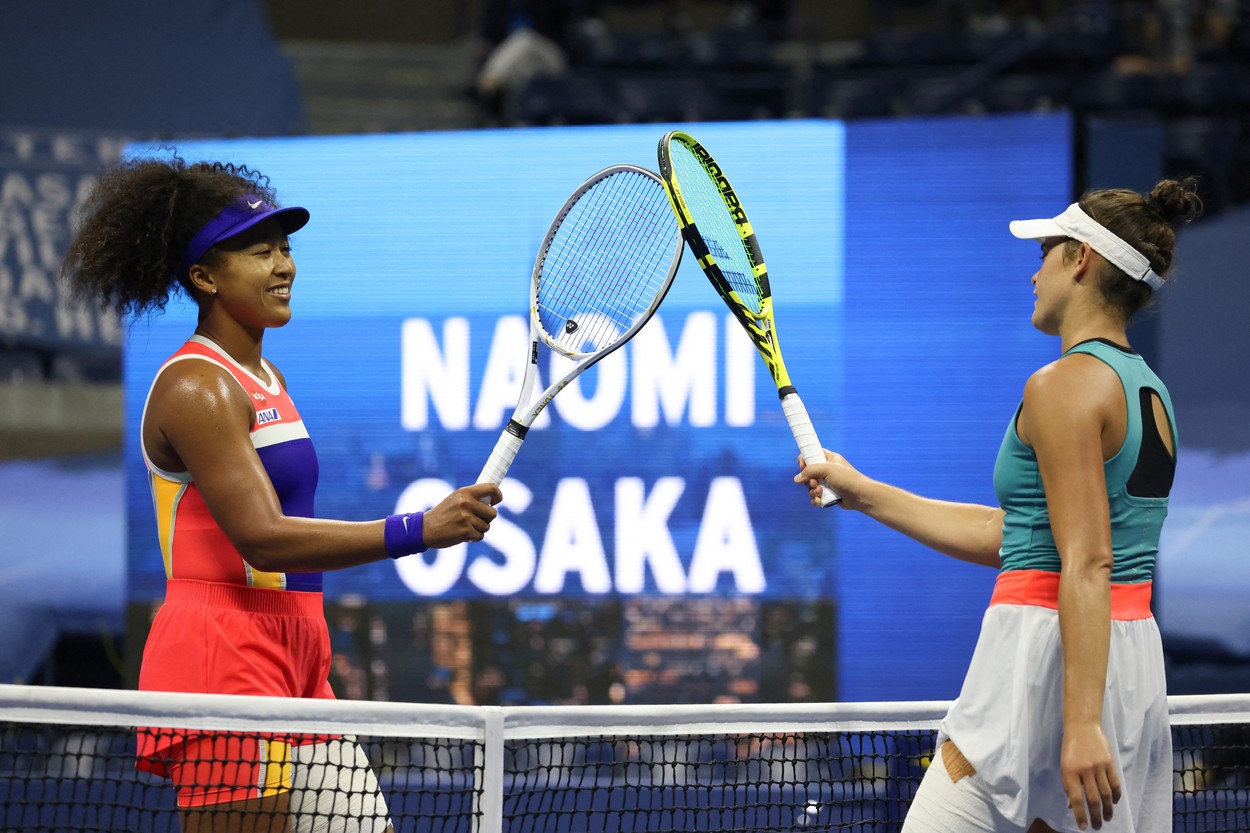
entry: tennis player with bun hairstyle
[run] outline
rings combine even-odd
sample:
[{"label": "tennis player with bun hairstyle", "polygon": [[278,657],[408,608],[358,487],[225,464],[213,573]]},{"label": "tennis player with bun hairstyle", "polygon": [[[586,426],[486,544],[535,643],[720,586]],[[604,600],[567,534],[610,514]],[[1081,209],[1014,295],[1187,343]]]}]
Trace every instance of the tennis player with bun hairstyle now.
[{"label": "tennis player with bun hairstyle", "polygon": [[834,452],[795,476],[817,503],[821,482],[843,496],[842,507],[858,511],[944,554],[1000,570],[965,682],[938,733],[938,753],[928,769],[903,827],[905,831],[1107,831],[1171,833],[1172,753],[1161,639],[1150,609],[1152,575],[1175,468],[1177,432],[1168,390],[1127,341],[1127,324],[1163,284],[1174,257],[1174,223],[1194,219],[1202,208],[1193,181],[1163,180],[1147,195],[1120,189],[1091,191],[1055,218],[1011,222],[1012,235],[1040,243],[1042,264],[1033,276],[1035,328],[1060,338],[1062,357],[1032,374],[1005,433],[993,474],[999,507],[933,501],[868,478]]},{"label": "tennis player with bun hairstyle", "polygon": [[[313,514],[318,468],[313,445],[279,371],[262,356],[264,332],[290,322],[295,267],[288,238],[310,220],[304,207],[280,207],[266,177],[244,166],[210,162],[192,163],[172,158],[129,161],[105,172],[84,203],[80,225],[63,265],[63,276],[76,290],[125,315],[163,310],[172,295],[181,291],[200,307],[194,335],[161,366],[148,394],[140,431],[167,578],[166,596],[145,645],[138,687],[148,690],[333,699],[328,681],[331,653],[322,600],[322,572],[482,539],[495,517],[501,491],[490,482],[458,489],[431,510],[360,523],[319,519]],[[333,831],[373,833],[390,829],[387,807],[361,750],[352,738],[303,738],[140,730],[137,766],[170,779],[176,787],[183,831]]]}]

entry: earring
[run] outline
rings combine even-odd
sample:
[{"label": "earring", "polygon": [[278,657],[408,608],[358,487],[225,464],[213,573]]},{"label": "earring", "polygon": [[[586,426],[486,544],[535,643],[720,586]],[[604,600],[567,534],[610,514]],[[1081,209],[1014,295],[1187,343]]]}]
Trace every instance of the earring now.
[{"label": "earring", "polygon": [[218,289],[214,288],[211,290],[211,294],[215,296],[216,294],[217,296],[217,290]]}]

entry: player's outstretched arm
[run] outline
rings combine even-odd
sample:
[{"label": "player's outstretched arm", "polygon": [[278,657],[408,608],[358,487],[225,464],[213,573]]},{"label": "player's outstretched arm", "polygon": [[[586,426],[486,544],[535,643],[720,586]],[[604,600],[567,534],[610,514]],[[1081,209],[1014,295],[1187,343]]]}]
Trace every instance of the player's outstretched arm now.
[{"label": "player's outstretched arm", "polygon": [[[145,438],[149,449],[160,447],[173,455],[171,462],[190,473],[213,517],[241,556],[254,568],[269,572],[323,571],[350,567],[386,559],[396,553],[388,544],[386,519],[358,522],[286,516],[273,485],[250,440],[249,429],[254,413],[246,392],[224,370],[206,362],[191,361],[174,364],[157,378],[144,422]],[[479,499],[484,496],[500,501],[499,488],[491,483],[460,488],[423,515],[421,530],[401,528],[399,552],[416,552],[423,547],[443,547],[482,539],[497,511]]]},{"label": "player's outstretched arm", "polygon": [[863,475],[839,454],[824,449],[826,462],[808,465],[799,460],[801,470],[794,481],[806,486],[815,504],[819,502],[822,482],[842,497],[842,508],[856,510],[936,551],[960,560],[998,568],[1004,512],[1001,508],[925,498]]}]

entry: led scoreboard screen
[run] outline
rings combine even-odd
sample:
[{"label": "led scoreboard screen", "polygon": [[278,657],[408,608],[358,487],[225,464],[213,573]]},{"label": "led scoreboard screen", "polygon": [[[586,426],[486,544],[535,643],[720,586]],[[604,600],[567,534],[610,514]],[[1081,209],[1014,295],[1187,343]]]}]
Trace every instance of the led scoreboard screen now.
[{"label": "led scoreboard screen", "polygon": [[[617,162],[656,168],[656,143],[667,129],[684,128],[715,152],[747,207],[770,271],[779,342],[821,440],[870,475],[932,497],[994,504],[990,475],[997,448],[1030,371],[1056,357],[1059,346],[1030,327],[1036,249],[1009,236],[1008,220],[1054,214],[1070,201],[1070,121],[1063,114],[852,123],[810,121],[519,129],[399,135],[182,142],[180,156],[245,163],[269,176],[282,204],[307,206],[313,219],[291,238],[297,267],[290,324],[265,335],[265,356],[281,370],[316,446],[321,469],[316,511],[323,517],[358,521],[427,508],[477,477],[516,403],[528,353],[528,286],[537,246],[564,199],[592,173]],[[935,699],[955,696],[992,587],[994,573],[940,556],[849,511],[813,508],[793,478],[798,454],[769,373],[688,252],[671,292],[640,335],[561,391],[535,423],[502,485],[504,500],[486,541],[325,574],[339,696],[476,703],[664,702]],[[156,369],[195,329],[195,306],[176,299],[165,313],[126,323],[126,444],[130,620],[136,641],[163,594],[164,570],[137,440],[144,400]],[[539,384],[561,375],[564,359],[543,356]]]}]

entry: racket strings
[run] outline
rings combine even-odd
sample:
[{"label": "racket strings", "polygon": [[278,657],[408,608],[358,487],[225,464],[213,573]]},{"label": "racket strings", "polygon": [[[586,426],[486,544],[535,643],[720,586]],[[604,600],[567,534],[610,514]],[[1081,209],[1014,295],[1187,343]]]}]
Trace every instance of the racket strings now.
[{"label": "racket strings", "polygon": [[548,242],[536,285],[536,308],[540,327],[555,348],[567,353],[591,353],[612,345],[649,313],[666,281],[678,239],[662,184],[652,178],[630,171],[619,171],[592,184],[569,209]]},{"label": "racket strings", "polygon": [[690,213],[690,217],[729,287],[751,311],[757,314],[761,312],[763,292],[754,270],[756,264],[744,242],[714,180],[703,164],[685,144],[674,140],[670,145],[670,159],[682,197]]}]

